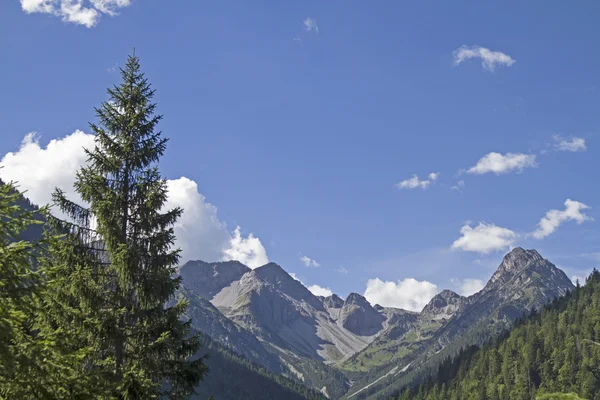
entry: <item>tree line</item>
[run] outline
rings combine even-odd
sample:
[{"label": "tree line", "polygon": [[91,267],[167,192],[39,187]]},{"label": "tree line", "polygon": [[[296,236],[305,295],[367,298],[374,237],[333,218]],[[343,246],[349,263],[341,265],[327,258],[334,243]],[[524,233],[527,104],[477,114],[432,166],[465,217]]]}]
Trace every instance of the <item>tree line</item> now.
[{"label": "tree line", "polygon": [[570,399],[600,400],[600,273],[595,268],[583,286],[578,285],[571,293],[554,301],[539,312],[534,312],[528,317],[517,322],[510,331],[480,348],[473,346],[466,348],[455,357],[446,359],[439,367],[436,376],[415,387],[407,388],[394,398],[400,400],[522,400],[545,399],[549,400]]}]

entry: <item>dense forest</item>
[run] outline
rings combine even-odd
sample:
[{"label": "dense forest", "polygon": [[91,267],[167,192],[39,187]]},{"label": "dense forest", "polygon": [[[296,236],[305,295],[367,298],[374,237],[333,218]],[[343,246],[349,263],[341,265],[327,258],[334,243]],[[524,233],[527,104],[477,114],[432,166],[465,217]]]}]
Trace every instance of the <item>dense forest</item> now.
[{"label": "dense forest", "polygon": [[466,348],[456,357],[447,359],[439,366],[437,376],[416,387],[407,389],[397,396],[396,400],[488,400],[575,399],[600,400],[600,273],[595,269],[582,287],[578,285],[574,291],[545,307],[539,312],[533,312],[528,318],[518,321],[511,330],[490,343],[479,348],[473,346]]}]

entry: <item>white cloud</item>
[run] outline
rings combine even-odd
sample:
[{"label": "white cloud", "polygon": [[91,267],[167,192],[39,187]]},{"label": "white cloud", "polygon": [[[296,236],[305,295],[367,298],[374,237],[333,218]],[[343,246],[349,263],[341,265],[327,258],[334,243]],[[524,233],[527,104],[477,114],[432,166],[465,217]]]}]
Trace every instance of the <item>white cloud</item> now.
[{"label": "white cloud", "polygon": [[[258,238],[251,234],[246,237],[242,236],[239,227],[230,235],[225,223],[219,220],[217,213],[217,207],[207,202],[205,197],[199,193],[197,183],[185,177],[167,181],[169,196],[164,209],[182,207],[184,211],[174,227],[176,238],[176,246],[182,248],[182,260],[199,259],[207,261],[215,261],[225,259],[238,259],[252,268],[268,263],[266,251]],[[8,153],[0,159],[0,177],[7,181],[17,181],[20,191],[27,191],[26,195],[34,204],[43,205],[51,203],[51,195],[56,187],[62,189],[70,199],[78,202],[82,201],[73,188],[76,172],[87,162],[83,148],[92,148],[94,144],[94,137],[79,130],[65,137],[50,141],[46,147],[41,146],[37,137],[32,133],[25,136],[18,151]]]},{"label": "white cloud", "polygon": [[341,266],[334,271],[341,273],[346,274],[348,273],[348,270],[342,266],[340,265]]},{"label": "white cloud", "polygon": [[394,307],[414,311],[421,311],[426,304],[439,292],[437,285],[427,281],[418,281],[412,278],[408,278],[397,282],[389,281],[383,281],[378,278],[367,280],[364,296],[372,305],[378,304],[385,307]]},{"label": "white cloud", "polygon": [[27,13],[41,12],[42,13],[52,13],[56,5],[57,0],[21,0],[21,6],[23,10]]},{"label": "white cloud", "polygon": [[407,179],[396,184],[396,187],[400,189],[412,189],[419,188],[426,189],[439,178],[439,173],[431,173],[428,175],[428,179],[422,180],[415,174],[409,179]]},{"label": "white cloud", "polygon": [[452,245],[452,249],[459,249],[465,251],[475,252],[487,254],[496,251],[510,248],[518,236],[516,233],[506,228],[499,227],[493,224],[488,224],[481,222],[473,229],[468,222],[459,230],[462,236],[454,241]]},{"label": "white cloud", "polygon": [[459,180],[456,185],[451,187],[450,189],[452,190],[456,190],[461,191],[465,186],[465,184],[464,180]]},{"label": "white cloud", "polygon": [[333,293],[331,289],[327,287],[322,287],[316,284],[308,286],[299,278],[297,276],[295,273],[292,272],[288,274],[295,280],[299,282],[309,290],[313,295],[327,297],[332,295]]},{"label": "white cloud", "polygon": [[463,296],[469,296],[478,292],[483,289],[485,285],[484,281],[477,279],[464,279],[462,280],[458,279],[454,279],[450,281],[455,284],[458,289],[458,293]]},{"label": "white cloud", "polygon": [[541,239],[551,234],[557,230],[560,225],[564,222],[573,220],[580,224],[587,220],[592,220],[592,218],[583,213],[582,210],[589,209],[590,207],[580,202],[567,199],[564,204],[566,209],[562,211],[558,210],[551,210],[547,212],[545,216],[541,219],[535,232],[533,232],[533,236],[537,239]]},{"label": "white cloud", "polygon": [[553,135],[553,139],[555,142],[554,148],[559,151],[577,152],[582,151],[586,151],[587,147],[584,138],[573,137],[569,140],[565,139],[558,135]]},{"label": "white cloud", "polygon": [[81,0],[21,0],[21,6],[23,11],[27,13],[41,13],[53,15],[61,18],[63,21],[85,26],[90,28],[96,25],[103,14],[113,16],[118,15],[117,10],[121,8],[129,6],[133,0],[91,0],[87,1]]},{"label": "white cloud", "polygon": [[224,254],[223,260],[237,260],[253,269],[266,264],[269,262],[265,249],[260,240],[251,233],[245,239],[241,234],[241,229],[238,225],[230,239],[230,247],[223,250]]},{"label": "white cloud", "polygon": [[313,295],[327,297],[332,295],[333,293],[329,288],[325,288],[318,285],[312,285],[308,287],[308,289]]},{"label": "white cloud", "polygon": [[310,32],[313,31],[318,34],[319,32],[319,28],[315,19],[308,17],[303,21],[304,26],[306,31]]},{"label": "white cloud", "polygon": [[579,281],[579,283],[582,287],[585,284],[586,280],[589,275],[572,275],[571,278],[572,283],[575,285],[577,284],[577,281]]},{"label": "white cloud", "polygon": [[112,16],[117,15],[117,11],[119,8],[123,8],[132,4],[132,0],[90,0],[91,4],[98,10],[101,12]]},{"label": "white cloud", "polygon": [[96,25],[101,14],[97,9],[93,8],[85,7],[82,0],[62,0],[60,6],[58,13],[64,21],[86,26],[86,27],[90,28]]},{"label": "white cloud", "polygon": [[320,264],[316,261],[306,256],[302,256],[301,255],[300,260],[306,267],[320,267]]},{"label": "white cloud", "polygon": [[39,145],[39,138],[34,132],[25,135],[17,152],[10,152],[4,155],[0,161],[0,177],[7,181],[13,180],[17,182],[21,191],[27,191],[26,196],[36,204],[42,206],[52,203],[51,196],[56,187],[63,190],[69,198],[80,201],[80,197],[75,192],[73,185],[75,173],[87,161],[83,148],[92,148],[94,144],[93,136],[78,130],[63,138],[51,140],[44,149]]},{"label": "white cloud", "polygon": [[527,167],[536,167],[536,155],[517,153],[508,153],[504,155],[494,152],[490,152],[490,153],[481,158],[476,165],[467,170],[468,173],[473,174],[480,174],[493,173],[497,175],[514,171],[521,172]]},{"label": "white cloud", "polygon": [[512,66],[516,61],[516,60],[504,53],[497,51],[492,51],[486,48],[478,46],[473,46],[469,47],[464,45],[453,52],[454,65],[458,65],[467,60],[474,58],[480,58],[482,62],[482,66],[489,71],[494,71],[497,66]]}]

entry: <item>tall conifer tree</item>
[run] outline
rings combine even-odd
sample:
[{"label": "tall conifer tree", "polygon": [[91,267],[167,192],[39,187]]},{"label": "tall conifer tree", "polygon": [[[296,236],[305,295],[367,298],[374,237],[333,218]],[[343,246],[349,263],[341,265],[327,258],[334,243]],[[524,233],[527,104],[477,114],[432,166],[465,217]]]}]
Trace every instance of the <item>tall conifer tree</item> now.
[{"label": "tall conifer tree", "polygon": [[154,91],[141,71],[138,57],[132,55],[121,72],[122,83],[108,90],[109,99],[96,110],[99,123],[90,125],[95,137],[95,148],[86,150],[89,162],[76,175],[75,189],[87,206],[79,205],[68,199],[60,189],[54,193],[54,201],[69,219],[53,221],[58,229],[68,233],[66,240],[54,243],[55,264],[48,272],[54,292],[48,320],[42,323],[42,331],[75,332],[71,350],[86,349],[81,355],[81,375],[95,376],[100,393],[105,389],[116,399],[186,398],[207,371],[202,359],[195,356],[199,349],[198,336],[190,336],[190,323],[181,321],[187,305],[184,301],[168,307],[180,284],[179,278],[174,278],[175,268],[179,260],[179,250],[173,250],[174,238],[173,226],[183,211],[178,208],[162,212],[167,196],[166,180],[161,177],[157,164],[165,150],[167,141],[156,128],[162,116],[155,114]]}]

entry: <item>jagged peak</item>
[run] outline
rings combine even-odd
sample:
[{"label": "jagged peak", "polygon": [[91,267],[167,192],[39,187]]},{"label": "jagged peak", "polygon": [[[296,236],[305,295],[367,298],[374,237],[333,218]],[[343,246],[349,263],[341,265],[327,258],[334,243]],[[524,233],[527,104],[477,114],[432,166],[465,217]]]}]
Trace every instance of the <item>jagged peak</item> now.
[{"label": "jagged peak", "polygon": [[345,301],[338,296],[339,295],[333,294],[332,295],[327,297],[323,297],[322,300],[323,304],[328,308],[339,308],[343,307]]},{"label": "jagged peak", "polygon": [[454,298],[458,298],[462,297],[462,296],[455,292],[449,289],[446,289],[442,291],[435,296],[434,297],[438,296],[447,299]]},{"label": "jagged peak", "polygon": [[563,271],[546,259],[541,256],[535,249],[525,249],[518,247],[513,249],[506,255],[486,286],[483,291],[486,292],[503,287],[511,282],[531,282],[546,281],[546,283],[539,283],[547,286],[550,281],[555,285],[559,286],[561,290],[572,288],[572,283]]},{"label": "jagged peak", "polygon": [[213,262],[211,263],[198,260],[193,260],[187,262],[178,269],[178,275],[183,278],[183,285],[199,294],[203,297],[210,300],[222,289],[240,278],[251,270],[251,269],[238,261],[233,261]]},{"label": "jagged peak", "polygon": [[266,279],[270,279],[278,277],[282,277],[286,278],[293,279],[281,266],[273,262],[271,262],[253,270],[254,274],[262,278]]},{"label": "jagged peak", "polygon": [[438,314],[443,313],[444,315],[453,313],[460,307],[464,300],[464,297],[451,290],[447,289],[439,293],[434,296],[427,305],[423,308],[422,312],[426,314]]},{"label": "jagged peak", "polygon": [[515,247],[509,252],[504,256],[503,260],[521,259],[525,259],[529,260],[532,259],[536,259],[543,260],[543,257],[534,249],[525,249],[521,247]]},{"label": "jagged peak", "polygon": [[363,296],[357,293],[350,293],[344,302],[344,305],[354,305],[371,307],[371,306],[367,299]]},{"label": "jagged peak", "polygon": [[318,301],[316,298],[299,280],[295,279],[279,265],[273,262],[271,262],[253,270],[247,275],[249,279],[257,279],[263,282],[275,285],[275,286],[288,288],[297,292],[299,290],[305,294],[308,293]]},{"label": "jagged peak", "polygon": [[546,262],[550,265],[553,265],[546,260],[534,249],[524,249],[521,247],[516,247],[504,256],[502,261],[492,278],[493,281],[498,279],[502,275],[520,270],[530,264],[541,262]]}]

